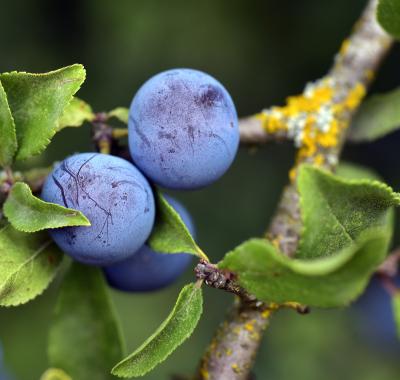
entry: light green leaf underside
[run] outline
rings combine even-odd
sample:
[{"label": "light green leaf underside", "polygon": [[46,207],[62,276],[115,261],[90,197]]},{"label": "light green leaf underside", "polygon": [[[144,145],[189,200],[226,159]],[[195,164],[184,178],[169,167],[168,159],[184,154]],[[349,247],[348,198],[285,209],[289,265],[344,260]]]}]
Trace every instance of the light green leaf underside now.
[{"label": "light green leaf underside", "polygon": [[195,284],[189,284],[184,287],[180,293],[175,306],[170,314],[151,337],[150,337],[134,352],[115,366],[112,371],[113,374],[120,377],[137,377],[142,376],[151,370],[158,364],[163,361],[180,345],[191,335],[199,320],[202,312],[202,289]]},{"label": "light green leaf underside", "polygon": [[3,224],[0,230],[0,306],[16,306],[27,302],[39,295],[48,287],[57,272],[62,260],[62,254],[45,232],[30,234],[17,231],[9,224]]},{"label": "light green leaf underside", "polygon": [[390,34],[395,38],[400,39],[400,0],[380,0],[378,4],[377,13],[377,18],[381,26]]},{"label": "light green leaf underside", "polygon": [[61,369],[67,373],[75,380],[86,380],[91,379],[102,380],[111,379],[110,370],[114,364],[122,358],[124,349],[120,328],[112,305],[101,269],[82,265],[78,263],[73,263],[63,281],[56,303],[52,324],[50,329],[48,351],[50,366]]},{"label": "light green leaf underside", "polygon": [[376,251],[381,252],[387,249],[383,236],[384,232],[377,230],[361,238],[354,244],[337,253],[334,257],[310,260],[290,259],[280,253],[267,241],[263,239],[254,239],[244,243],[231,252],[227,254],[219,266],[223,268],[227,268],[239,274],[239,283],[261,301],[281,303],[289,301],[293,301],[315,307],[334,307],[347,305],[361,294],[368,282],[370,276],[376,267],[382,260],[382,255],[376,255]]},{"label": "light green leaf underside", "polygon": [[92,121],[95,116],[89,104],[78,98],[74,97],[66,107],[62,115],[58,121],[58,125],[57,130],[58,131],[66,127],[80,127],[84,122],[88,121]]},{"label": "light green leaf underside", "polygon": [[400,292],[397,292],[392,298],[392,307],[394,315],[394,319],[396,324],[397,335],[400,340]]},{"label": "light green leaf underside", "polygon": [[43,74],[34,74],[22,72],[13,72],[0,74],[0,79],[6,92],[11,111],[15,122],[18,145],[18,150],[16,156],[17,160],[23,160],[38,154],[42,152],[49,143],[59,126],[58,121],[74,95],[78,90],[85,79],[85,70],[82,65],[76,64],[58,70]]},{"label": "light green leaf underside", "polygon": [[[370,276],[386,256],[392,232],[391,207],[399,204],[398,196],[387,186],[376,181],[362,180],[346,180],[309,166],[303,166],[300,170],[298,183],[301,199],[301,209],[304,226],[300,248],[295,258],[291,259],[283,255],[269,242],[263,239],[254,239],[244,243],[225,256],[219,267],[229,269],[237,274],[239,283],[251,293],[261,300],[268,302],[281,302],[294,301],[317,307],[333,307],[346,305],[359,296],[367,284]],[[354,166],[346,175],[354,176]]]},{"label": "light green leaf underside", "polygon": [[180,216],[174,209],[158,191],[156,196],[157,206],[157,211],[155,224],[151,235],[148,241],[149,246],[154,250],[158,252],[174,254],[183,252],[192,254],[208,261],[208,258],[198,246],[191,235]]},{"label": "light green leaf underside", "polygon": [[15,153],[17,148],[17,143],[15,127],[14,121],[7,100],[7,96],[0,81],[0,137],[1,141],[0,146],[0,166],[7,166],[11,164]]},{"label": "light green leaf underside", "polygon": [[46,370],[41,377],[40,380],[73,380],[71,377],[62,370],[57,368],[51,368],[47,370]]},{"label": "light green leaf underside", "polygon": [[108,112],[108,117],[111,118],[113,117],[125,124],[128,124],[129,114],[129,109],[127,108],[122,107],[118,107]]},{"label": "light green leaf underside", "polygon": [[354,119],[348,136],[349,140],[356,142],[367,142],[376,140],[400,128],[400,88],[387,93],[374,95],[373,95],[362,104]]},{"label": "light green leaf underside", "polygon": [[355,241],[360,233],[370,228],[386,227],[388,241],[392,233],[391,222],[392,214],[388,211],[391,207],[399,204],[399,197],[391,188],[381,182],[368,180],[348,180],[336,177],[326,172],[307,166],[302,166],[298,180],[298,187],[300,194],[300,204],[303,226],[299,250],[295,256],[299,258],[307,258],[329,256]]},{"label": "light green leaf underside", "polygon": [[17,182],[13,186],[9,195],[4,205],[4,214],[15,229],[25,232],[35,232],[46,229],[70,226],[90,226],[90,222],[80,211],[66,208],[57,204],[49,203],[41,200],[33,195],[28,185],[21,182]]}]

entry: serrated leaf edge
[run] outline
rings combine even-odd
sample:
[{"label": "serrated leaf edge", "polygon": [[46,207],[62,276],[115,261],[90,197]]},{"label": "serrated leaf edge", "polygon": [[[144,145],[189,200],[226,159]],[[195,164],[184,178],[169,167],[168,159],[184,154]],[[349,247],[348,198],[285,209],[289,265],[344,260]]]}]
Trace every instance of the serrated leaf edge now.
[{"label": "serrated leaf edge", "polygon": [[[135,376],[118,373],[119,367],[143,350],[165,327],[169,322],[173,316],[178,314],[177,312],[175,315],[175,311],[178,305],[184,289],[187,287],[191,287],[193,290],[190,296],[186,302],[186,304],[189,303],[194,296],[196,291],[201,291],[201,287],[196,283],[192,283],[187,285],[182,289],[174,306],[174,307],[167,317],[150,337],[145,340],[134,352],[114,366],[111,371],[111,374],[122,378],[139,377],[144,375],[149,372],[162,362],[175,351],[178,345],[164,358],[154,363],[154,366],[147,371],[142,373],[141,375]],[[201,294],[201,304],[200,312],[194,326],[193,330],[187,333],[183,339],[181,343],[187,340],[192,334],[200,319],[203,309],[203,299]],[[181,307],[181,313],[184,309],[184,307]]]},{"label": "serrated leaf edge", "polygon": [[[63,112],[60,117],[60,118],[63,117],[66,109],[71,103],[75,98],[77,101],[85,103],[90,109],[90,114],[91,112],[92,116],[91,118],[85,118],[82,123],[78,126],[70,126],[68,125],[61,127],[58,125],[60,119],[57,122],[57,127],[55,133],[55,134],[59,132],[65,128],[70,128],[70,127],[74,128],[78,128],[82,126],[84,122],[90,122],[94,120],[95,116],[95,115],[91,106],[86,102],[80,98],[73,95],[65,107]],[[85,72],[85,79],[86,77],[86,71],[84,68]]]},{"label": "serrated leaf edge", "polygon": [[18,145],[16,133],[15,121],[10,108],[8,101],[7,94],[0,80],[0,91],[2,90],[4,93],[6,97],[7,103],[7,109],[12,122],[12,130],[11,132],[13,136],[13,153],[10,162],[3,164],[3,166],[10,165],[13,161],[18,148]]},{"label": "serrated leaf edge", "polygon": [[[160,191],[156,191],[157,199],[157,203],[163,203],[167,208],[176,220],[178,220],[180,224],[192,246],[184,252],[190,254],[195,256],[208,262],[210,261],[206,254],[202,250],[197,244],[193,238],[190,232],[183,221],[181,217],[163,196]],[[148,240],[149,247],[157,251],[161,251],[158,246],[152,243],[152,233]],[[180,249],[172,252],[162,252],[165,254],[177,254],[182,253]]]},{"label": "serrated leaf edge", "polygon": [[[392,206],[400,206],[400,193],[395,192],[390,186],[378,180],[372,179],[348,179],[334,175],[327,170],[322,168],[318,168],[309,164],[303,164],[300,168],[299,178],[306,172],[316,172],[334,181],[339,184],[343,185],[368,186],[373,186],[382,190],[388,191],[392,200],[396,204]],[[299,251],[302,247],[303,241],[303,237],[307,230],[305,221],[306,217],[304,214],[305,201],[300,191],[299,192],[299,200],[300,210],[302,222],[302,226],[298,248]],[[355,243],[355,240],[351,238],[352,242]],[[347,231],[343,232],[348,235]]]},{"label": "serrated leaf edge", "polygon": [[[34,77],[43,77],[59,73],[68,68],[80,67],[83,72],[83,77],[74,79],[77,81],[81,81],[77,89],[67,102],[65,107],[70,103],[75,94],[80,88],[86,78],[86,71],[85,67],[81,64],[76,63],[62,68],[45,73],[30,73],[23,71],[17,71],[5,72],[0,74],[0,81],[2,76],[9,76],[15,74],[21,74],[28,75]],[[44,145],[38,147],[36,151],[32,152],[27,156],[26,154],[21,156],[20,151],[22,150],[18,149],[15,158],[17,161],[21,161],[37,155],[43,152],[49,144],[54,136],[57,132],[57,120],[53,128],[48,131],[48,136],[44,136]]]},{"label": "serrated leaf edge", "polygon": [[22,182],[16,182],[13,186],[10,193],[11,194],[15,186],[19,186],[20,184],[24,185],[25,190],[29,191],[29,193],[36,202],[39,202],[44,205],[50,205],[57,209],[61,211],[69,211],[77,215],[73,215],[82,217],[82,222],[79,222],[61,226],[53,227],[44,227],[37,229],[32,230],[32,229],[21,228],[13,223],[12,218],[9,213],[9,198],[7,198],[3,206],[3,212],[12,226],[17,230],[22,232],[29,233],[33,233],[49,229],[49,228],[54,229],[66,227],[81,226],[91,226],[90,222],[87,218],[81,211],[74,209],[67,208],[58,204],[53,203],[44,201],[39,198],[34,196],[30,188],[26,183]]},{"label": "serrated leaf edge", "polygon": [[[49,236],[49,239],[36,250],[29,258],[19,265],[17,269],[11,274],[7,278],[0,286],[0,307],[14,307],[22,305],[27,303],[39,296],[43,294],[48,287],[44,287],[40,292],[26,299],[22,302],[4,303],[1,299],[5,292],[7,291],[6,286],[8,286],[11,279],[16,276],[21,269],[26,265],[32,262],[41,253],[49,246],[53,243],[53,242]],[[49,279],[48,285],[50,285],[54,279],[60,269],[60,265],[57,266],[53,272]],[[7,225],[0,229],[0,232],[2,232],[11,225]],[[59,263],[61,264],[62,259]]]},{"label": "serrated leaf edge", "polygon": [[[252,242],[264,247],[268,245],[268,246],[274,253],[275,258],[284,266],[288,269],[297,274],[312,277],[322,277],[330,274],[338,270],[349,261],[353,258],[355,253],[368,241],[378,239],[386,234],[386,230],[381,227],[376,228],[371,228],[362,232],[354,242],[344,247],[335,255],[317,258],[309,258],[305,259],[301,258],[290,258],[280,253],[276,247],[271,244],[268,240],[261,238],[253,238],[246,241],[226,254],[223,260],[218,263],[218,267],[222,269],[226,268],[229,269],[229,266],[223,264],[225,259],[229,260],[231,256],[235,255],[235,251],[238,249],[243,249],[244,245]],[[324,264],[324,268],[321,268],[321,264]],[[318,271],[314,271],[317,267]],[[240,279],[240,272],[238,276]]]}]

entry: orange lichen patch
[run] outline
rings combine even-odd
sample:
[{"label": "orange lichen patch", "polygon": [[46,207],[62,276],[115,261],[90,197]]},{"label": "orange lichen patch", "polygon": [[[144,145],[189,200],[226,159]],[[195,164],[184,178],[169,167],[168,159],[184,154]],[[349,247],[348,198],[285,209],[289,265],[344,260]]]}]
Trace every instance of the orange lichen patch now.
[{"label": "orange lichen patch", "polygon": [[232,370],[236,373],[240,373],[240,369],[238,365],[239,364],[233,363],[231,366]]},{"label": "orange lichen patch", "polygon": [[349,39],[345,39],[342,44],[339,51],[339,55],[344,55],[348,50],[350,44],[350,40]]},{"label": "orange lichen patch", "polygon": [[[348,125],[347,118],[343,116],[355,109],[365,95],[365,87],[360,83],[356,84],[348,93],[344,100],[342,94],[337,94],[335,90],[335,83],[332,78],[327,77],[313,83],[308,84],[301,95],[288,97],[284,107],[272,107],[256,116],[262,121],[263,128],[270,134],[280,133],[284,132],[289,137],[293,139],[298,150],[297,163],[306,162],[322,167],[330,158],[325,156],[328,149],[334,149],[339,145],[342,132]],[[297,172],[295,168],[289,173],[291,180],[295,180]],[[343,43],[342,49],[347,49],[348,41]]]},{"label": "orange lichen patch", "polygon": [[267,309],[263,310],[261,316],[263,316],[261,317],[265,319],[269,318],[272,312],[272,310],[270,309]]},{"label": "orange lichen patch", "polygon": [[302,307],[302,305],[300,303],[296,302],[289,301],[284,303],[283,302],[282,306],[289,308],[295,309],[296,310]]},{"label": "orange lichen patch", "polygon": [[291,182],[294,182],[296,178],[297,174],[297,170],[296,167],[292,167],[294,168],[290,169],[289,174],[289,178]]},{"label": "orange lichen patch", "polygon": [[277,310],[281,307],[280,306],[278,303],[272,302],[274,303],[270,303],[268,306],[268,307],[271,311],[276,310]]},{"label": "orange lichen patch", "polygon": [[325,163],[325,159],[323,155],[322,154],[318,154],[318,156],[317,154],[314,160],[315,165],[317,166],[321,166]]},{"label": "orange lichen patch", "polygon": [[360,83],[358,83],[349,93],[344,103],[344,107],[350,110],[352,110],[356,108],[360,103],[364,96],[365,96],[366,92],[365,86]]},{"label": "orange lichen patch", "polygon": [[254,320],[252,320],[248,322],[245,325],[245,329],[250,332],[253,332],[254,330],[254,324],[257,322]]},{"label": "orange lichen patch", "polygon": [[210,377],[209,373],[206,369],[202,367],[201,369],[200,367],[200,374],[202,379],[204,380],[208,380]]},{"label": "orange lichen patch", "polygon": [[268,114],[264,112],[257,114],[256,117],[257,118],[261,121],[263,126],[269,134],[274,134],[281,131],[286,131],[286,124],[283,122],[281,117],[279,113],[275,113],[279,107],[273,107],[271,112],[272,113]]}]

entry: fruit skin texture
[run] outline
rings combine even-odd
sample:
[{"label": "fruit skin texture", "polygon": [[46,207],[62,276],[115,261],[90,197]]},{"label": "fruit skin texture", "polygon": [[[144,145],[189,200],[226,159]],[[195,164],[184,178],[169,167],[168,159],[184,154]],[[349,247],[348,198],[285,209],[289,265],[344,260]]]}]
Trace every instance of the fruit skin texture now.
[{"label": "fruit skin texture", "polygon": [[[114,288],[125,291],[151,291],[160,289],[169,285],[177,279],[184,271],[192,260],[192,255],[183,253],[181,254],[168,254],[156,253],[145,244],[141,249],[128,259],[103,269],[108,282]],[[178,202],[170,197],[164,196],[167,200],[179,214],[192,235],[194,234],[194,226],[191,217],[185,208]]]},{"label": "fruit skin texture", "polygon": [[83,153],[69,157],[59,164],[48,177],[44,185],[41,196],[43,200],[79,210],[91,221],[91,227],[68,227],[49,230],[53,239],[62,250],[78,261],[88,264],[101,266],[110,264],[124,259],[141,247],[150,235],[154,223],[155,207],[153,192],[147,180],[131,163],[118,157],[95,153]]},{"label": "fruit skin texture", "polygon": [[139,89],[132,102],[129,115],[129,144],[131,155],[135,163],[146,176],[156,183],[167,188],[185,190],[201,188],[214,182],[224,174],[232,163],[237,152],[239,141],[239,133],[237,113],[232,99],[222,84],[206,73],[189,69],[175,69],[160,73],[151,78]]}]

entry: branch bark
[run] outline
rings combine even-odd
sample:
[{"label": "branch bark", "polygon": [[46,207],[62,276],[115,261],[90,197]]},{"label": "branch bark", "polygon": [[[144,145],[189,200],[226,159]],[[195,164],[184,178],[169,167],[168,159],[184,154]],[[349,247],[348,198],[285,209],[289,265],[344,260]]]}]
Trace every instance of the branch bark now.
[{"label": "branch bark", "polygon": [[[335,110],[335,121],[339,126],[333,146],[321,146],[317,144],[304,153],[304,146],[300,142],[296,164],[292,173],[292,181],[284,190],[274,218],[267,232],[266,236],[279,246],[283,254],[293,256],[298,244],[301,228],[301,220],[298,203],[299,198],[295,180],[297,167],[305,162],[322,165],[329,169],[334,170],[345,139],[347,128],[367,87],[373,79],[375,71],[391,46],[392,40],[379,26],[375,17],[377,0],[370,0],[349,38],[345,41],[336,57],[332,68],[323,80],[332,87],[333,95],[332,106]],[[217,331],[200,365],[196,379],[201,380],[250,380],[251,369],[263,334],[275,309],[254,300],[250,303],[247,296],[236,301],[232,309]],[[261,118],[251,117],[241,124],[241,137],[244,142],[267,142],[270,138]],[[212,281],[209,285],[214,286]]]},{"label": "branch bark", "polygon": [[241,144],[248,145],[256,144],[258,145],[266,143],[273,141],[278,141],[276,142],[284,141],[289,139],[286,133],[282,131],[278,133],[270,133],[263,127],[263,123],[261,118],[256,115],[252,116],[246,117],[239,119],[240,142]]},{"label": "branch bark", "polygon": [[[358,88],[365,92],[375,75],[376,70],[391,46],[392,40],[390,36],[386,34],[376,21],[375,13],[377,0],[370,0],[367,5],[361,17],[356,24],[350,37],[344,41],[331,69],[325,78],[331,81],[334,92],[334,105],[341,106],[351,98],[352,92]],[[270,239],[275,241],[283,253],[288,256],[293,256],[297,248],[301,230],[301,224],[296,184],[293,180],[284,190],[277,212],[271,223],[266,235]],[[330,170],[334,170],[344,143],[348,126],[359,104],[355,107],[343,107],[336,115],[337,120],[343,127],[339,130],[337,138],[338,143],[327,149],[318,145],[314,154],[310,156],[304,155],[299,155],[294,170],[304,162],[315,164],[315,158],[319,155],[325,158],[324,166]]]},{"label": "branch bark", "polygon": [[200,368],[196,380],[213,379],[225,380],[232,379],[251,379],[251,371],[261,340],[263,334],[269,324],[270,316],[273,311],[264,306],[260,307],[252,303],[248,304],[239,299],[237,299],[225,322],[220,326],[200,364]]}]

